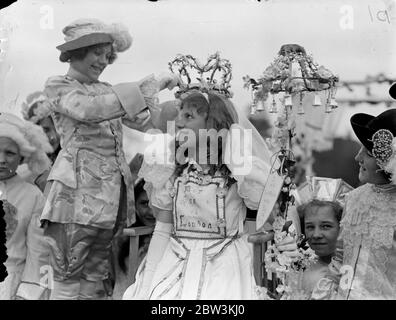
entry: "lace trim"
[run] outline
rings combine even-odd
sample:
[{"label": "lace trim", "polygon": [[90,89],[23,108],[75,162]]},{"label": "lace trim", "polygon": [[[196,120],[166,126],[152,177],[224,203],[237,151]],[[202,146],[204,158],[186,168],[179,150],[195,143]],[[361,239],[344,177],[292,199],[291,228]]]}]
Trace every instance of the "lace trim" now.
[{"label": "lace trim", "polygon": [[396,193],[375,192],[371,185],[365,185],[354,190],[347,196],[346,213],[345,218],[341,221],[342,231],[342,237],[347,245],[354,246],[360,242],[365,247],[376,249],[383,247],[389,250],[392,246],[394,233],[396,229]]},{"label": "lace trim", "polygon": [[153,74],[149,76],[140,81],[139,88],[142,94],[145,101],[147,107],[151,110],[155,109],[156,111],[158,108],[159,102],[158,95],[159,91],[158,82],[155,78]]},{"label": "lace trim", "polygon": [[386,297],[395,293],[394,285],[387,277],[389,257],[395,254],[392,250],[393,248],[394,236],[396,228],[396,194],[393,189],[386,189],[382,190],[369,184],[367,184],[354,190],[347,196],[346,207],[346,214],[341,223],[342,230],[341,235],[344,245],[344,264],[349,264],[353,258],[355,250],[361,246],[361,253],[359,257],[354,280],[354,285],[351,292],[351,298],[359,296],[363,298],[370,297]]}]

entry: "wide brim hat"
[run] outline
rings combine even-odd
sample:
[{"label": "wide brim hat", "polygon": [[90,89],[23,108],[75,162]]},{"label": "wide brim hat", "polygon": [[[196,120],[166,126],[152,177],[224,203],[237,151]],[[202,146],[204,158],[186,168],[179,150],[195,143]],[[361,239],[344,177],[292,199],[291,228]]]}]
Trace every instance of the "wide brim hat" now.
[{"label": "wide brim hat", "polygon": [[127,28],[123,25],[118,23],[108,25],[97,19],[78,19],[65,27],[62,31],[65,36],[63,44],[57,46],[56,48],[62,52],[70,51],[73,50],[98,44],[111,43],[115,52],[122,52],[128,49],[132,43],[132,38]]},{"label": "wide brim hat", "polygon": [[41,91],[37,91],[28,95],[25,102],[22,103],[21,108],[22,115],[25,120],[38,124],[37,123],[41,120],[51,115],[51,104],[47,96]]},{"label": "wide brim hat", "polygon": [[396,134],[396,109],[387,110],[376,117],[368,114],[363,113],[359,113],[352,116],[350,120],[352,128],[357,137],[362,144],[371,152],[374,146],[372,140],[374,135],[378,130],[383,129],[388,130],[392,133],[395,138]]}]

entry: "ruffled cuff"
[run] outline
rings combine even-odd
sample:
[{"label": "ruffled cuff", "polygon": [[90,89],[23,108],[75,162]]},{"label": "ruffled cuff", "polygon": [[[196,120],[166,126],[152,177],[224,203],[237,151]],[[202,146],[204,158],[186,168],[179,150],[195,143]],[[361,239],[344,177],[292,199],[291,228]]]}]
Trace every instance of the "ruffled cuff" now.
[{"label": "ruffled cuff", "polygon": [[130,119],[133,119],[135,115],[147,108],[144,96],[140,90],[139,83],[123,83],[112,86],[112,90],[114,91],[118,98],[123,108],[127,114]]},{"label": "ruffled cuff", "polygon": [[19,286],[17,291],[16,296],[22,298],[26,300],[39,300],[43,293],[46,289],[37,284],[31,283],[22,282]]},{"label": "ruffled cuff", "polygon": [[258,208],[262,193],[270,171],[270,167],[265,163],[257,157],[253,157],[252,162],[252,167],[249,174],[245,175],[232,175],[237,182],[237,191],[240,197],[244,199],[244,201],[247,207],[253,210],[257,210]]},{"label": "ruffled cuff", "polygon": [[153,74],[152,74],[139,81],[139,88],[142,94],[145,101],[146,105],[150,110],[151,112],[157,110],[159,110],[158,106],[159,102],[158,101],[159,85]]}]

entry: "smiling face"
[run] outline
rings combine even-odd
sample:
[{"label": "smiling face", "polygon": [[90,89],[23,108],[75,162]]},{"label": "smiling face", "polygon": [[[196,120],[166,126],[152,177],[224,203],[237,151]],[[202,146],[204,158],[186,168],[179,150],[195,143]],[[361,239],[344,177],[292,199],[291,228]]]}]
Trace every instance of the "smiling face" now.
[{"label": "smiling face", "polygon": [[0,180],[5,180],[15,175],[15,172],[20,163],[22,158],[20,154],[18,145],[14,141],[9,138],[5,137],[0,137]]},{"label": "smiling face", "polygon": [[91,47],[86,54],[82,59],[72,58],[70,62],[71,67],[87,77],[90,81],[97,81],[100,75],[109,63],[112,58],[113,54],[112,44],[102,44]]},{"label": "smiling face", "polygon": [[359,163],[360,167],[359,174],[359,179],[361,183],[383,184],[390,183],[386,178],[382,172],[378,171],[380,169],[377,164],[376,160],[370,152],[363,146],[362,146],[359,151],[355,158],[355,160]]},{"label": "smiling face", "polygon": [[324,206],[312,206],[307,209],[304,215],[304,223],[305,235],[311,248],[312,248],[319,257],[326,257],[334,254],[336,247],[336,243],[339,232],[339,225],[334,208],[328,205]]}]

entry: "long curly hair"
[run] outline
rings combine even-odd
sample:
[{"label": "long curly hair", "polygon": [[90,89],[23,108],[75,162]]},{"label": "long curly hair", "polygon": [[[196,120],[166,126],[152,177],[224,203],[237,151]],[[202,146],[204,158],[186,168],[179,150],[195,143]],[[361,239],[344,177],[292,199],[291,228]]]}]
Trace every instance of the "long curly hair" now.
[{"label": "long curly hair", "polygon": [[[230,100],[214,92],[207,93],[207,98],[201,93],[195,90],[186,97],[182,99],[182,103],[181,108],[186,105],[195,108],[198,114],[207,114],[206,121],[206,129],[209,130],[213,129],[219,132],[224,129],[229,130],[231,125],[238,122],[238,116]],[[225,142],[222,136],[218,135],[217,163],[210,164],[209,169],[209,174],[213,176],[216,172],[220,172],[224,176],[228,177],[230,175],[230,171],[223,162],[223,147]],[[175,176],[180,176],[183,171],[187,166],[187,163],[181,164],[176,161]],[[210,145],[211,141],[209,137],[208,142],[208,151],[212,150]]]}]

